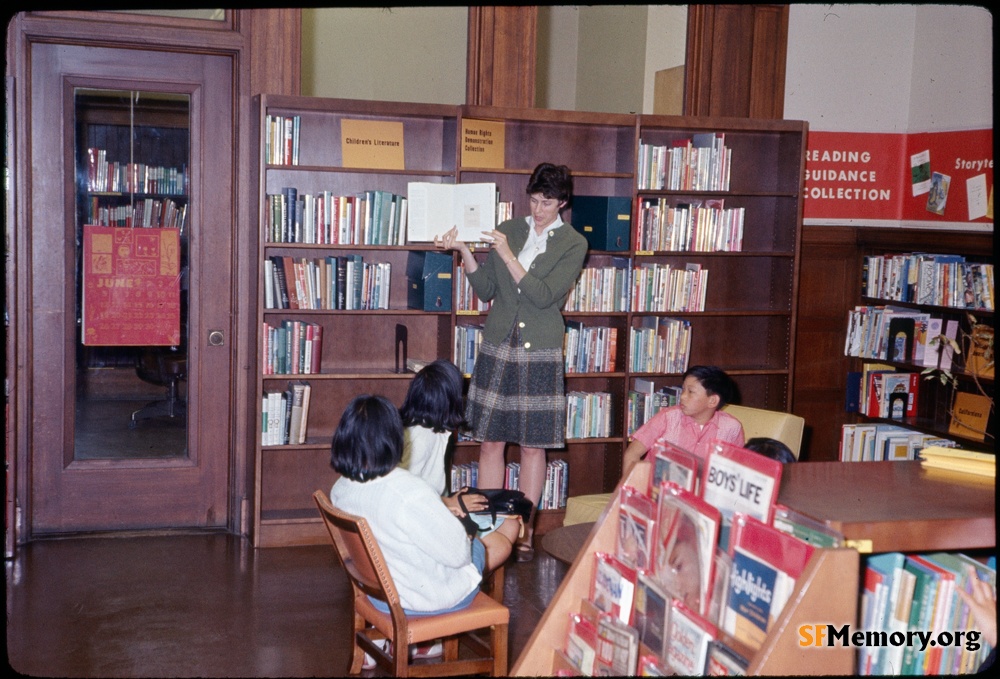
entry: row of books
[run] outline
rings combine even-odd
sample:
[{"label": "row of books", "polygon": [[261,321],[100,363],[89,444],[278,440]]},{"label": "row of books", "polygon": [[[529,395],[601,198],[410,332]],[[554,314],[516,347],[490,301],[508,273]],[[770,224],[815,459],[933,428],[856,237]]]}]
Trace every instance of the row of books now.
[{"label": "row of books", "polygon": [[971,592],[973,578],[989,584],[994,591],[996,586],[995,555],[984,564],[964,554],[939,552],[924,554],[906,554],[895,552],[870,556],[866,558],[860,612],[862,630],[905,638],[908,633],[934,634],[929,645],[920,643],[867,645],[859,650],[858,673],[864,675],[948,675],[976,673],[991,650],[969,608],[957,592]]},{"label": "row of books", "polygon": [[281,391],[265,391],[262,398],[261,439],[261,446],[305,444],[307,436],[308,423],[311,395],[311,386],[309,381],[300,381],[288,382],[287,390]]},{"label": "row of books", "polygon": [[639,142],[639,154],[636,180],[639,190],[725,191],[730,187],[731,148],[726,147],[724,133],[699,133],[686,140],[677,140],[670,146],[660,146]]},{"label": "row of books", "polygon": [[611,394],[602,392],[591,392],[571,391],[566,394],[566,438],[574,439],[610,437],[612,430],[613,401]]},{"label": "row of books", "polygon": [[711,199],[671,205],[666,198],[642,200],[636,225],[637,233],[637,250],[645,251],[740,252],[742,248],[745,208],[724,208],[724,199]]},{"label": "row of books", "polygon": [[482,339],[483,325],[457,325],[455,331],[453,362],[464,375],[471,375]]},{"label": "row of books", "polygon": [[847,373],[846,411],[859,413],[869,417],[899,419],[916,417],[921,377],[920,373],[908,371],[897,371],[892,365],[876,363],[866,363],[861,371]]},{"label": "row of books", "polygon": [[566,324],[564,339],[565,373],[576,373],[614,372],[616,367],[617,343],[618,329],[614,327],[598,326],[586,326],[583,322],[568,320]]},{"label": "row of books", "polygon": [[628,393],[626,420],[627,433],[630,436],[658,412],[663,409],[678,404],[681,390],[680,385],[665,386],[657,390],[652,380],[636,378],[634,386]]},{"label": "row of books", "polygon": [[919,451],[927,447],[936,446],[954,448],[957,444],[951,440],[908,429],[902,426],[884,423],[846,424],[842,426],[839,451],[839,460],[844,462],[888,461],[911,460],[917,459]]},{"label": "row of books", "polygon": [[[542,496],[538,504],[538,509],[560,509],[565,507],[568,491],[569,463],[564,460],[551,460],[547,463],[545,480]],[[467,463],[453,464],[449,470],[450,482],[449,488],[454,492],[463,487],[478,487],[478,461]],[[508,462],[505,468],[505,488],[519,491],[519,479],[520,465],[516,462]]]},{"label": "row of books", "polygon": [[687,370],[691,343],[691,324],[687,320],[665,317],[647,316],[641,318],[639,327],[630,328],[629,352],[631,372],[682,373]]},{"label": "row of books", "polygon": [[562,654],[568,666],[583,675],[744,674],[749,663],[745,652],[757,651],[776,622],[815,548],[843,545],[843,535],[776,503],[782,464],[754,452],[717,441],[705,462],[672,444],[657,445],[653,451],[653,466],[648,488],[621,486],[614,549],[595,553],[589,597],[571,617]]},{"label": "row of books", "polygon": [[276,309],[372,310],[389,308],[392,266],[387,262],[365,262],[360,253],[312,259],[273,255],[264,260],[265,308]]},{"label": "row of books", "polygon": [[471,312],[480,313],[487,312],[490,308],[492,302],[482,300],[475,294],[468,279],[464,263],[460,263],[455,271],[455,307],[458,312]]},{"label": "row of books", "polygon": [[136,193],[178,195],[186,195],[188,191],[188,178],[186,167],[149,166],[143,163],[109,161],[107,149],[87,148],[87,191],[101,193]]},{"label": "row of books", "polygon": [[405,245],[408,202],[405,197],[387,191],[373,190],[359,192],[353,195],[337,195],[327,190],[314,194],[300,193],[293,187],[285,187],[280,194],[267,194],[265,220],[267,242],[275,243],[386,245]]},{"label": "row of books", "polygon": [[[568,494],[569,464],[566,460],[551,460],[547,462],[542,494],[537,506],[541,510],[565,508]],[[505,468],[505,488],[513,490],[520,490],[519,480],[520,470],[520,462],[508,462]]]},{"label": "row of books", "polygon": [[950,369],[954,358],[954,348],[948,340],[956,340],[959,324],[957,319],[945,319],[934,317],[929,313],[915,309],[890,305],[859,305],[848,312],[848,322],[844,351],[846,356],[901,362],[920,366]]},{"label": "row of books", "polygon": [[994,310],[993,263],[967,262],[962,255],[941,254],[917,252],[915,253],[875,255],[864,257],[862,267],[862,295],[872,298],[929,305],[963,308]]},{"label": "row of books", "polygon": [[264,321],[263,326],[263,364],[262,375],[284,374],[320,374],[323,340],[323,326],[305,321],[288,319],[282,321],[276,326]]},{"label": "row of books", "polygon": [[636,267],[633,272],[632,312],[704,312],[707,289],[708,270],[696,263],[689,263],[682,269],[667,264],[647,263]]},{"label": "row of books", "polygon": [[630,286],[629,259],[612,256],[610,266],[584,268],[563,306],[563,310],[569,312],[623,312],[628,309]]},{"label": "row of books", "polygon": [[102,205],[98,197],[91,197],[88,215],[86,223],[101,226],[149,228],[172,228],[183,229],[186,219],[187,205],[178,205],[174,200],[146,198],[133,201],[126,205]]},{"label": "row of books", "polygon": [[265,119],[264,142],[265,163],[275,165],[299,165],[299,137],[301,120],[301,116],[282,116],[268,114]]}]

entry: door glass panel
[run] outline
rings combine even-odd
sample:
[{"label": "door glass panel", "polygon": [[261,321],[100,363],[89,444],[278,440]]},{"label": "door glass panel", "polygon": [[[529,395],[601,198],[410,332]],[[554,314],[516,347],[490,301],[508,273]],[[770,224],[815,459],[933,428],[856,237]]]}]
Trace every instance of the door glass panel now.
[{"label": "door glass panel", "polygon": [[187,457],[188,278],[190,117],[190,96],[181,94],[80,88],[75,91],[76,213],[76,305],[77,313],[74,460]]}]

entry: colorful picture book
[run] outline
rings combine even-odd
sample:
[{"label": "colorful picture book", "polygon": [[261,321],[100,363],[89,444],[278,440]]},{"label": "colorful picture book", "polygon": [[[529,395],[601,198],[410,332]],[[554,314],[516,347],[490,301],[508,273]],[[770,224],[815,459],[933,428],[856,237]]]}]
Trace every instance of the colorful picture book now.
[{"label": "colorful picture book", "polygon": [[701,615],[708,615],[714,572],[714,555],[718,544],[721,516],[720,511],[693,494],[668,481],[661,484],[657,520],[654,576],[667,593]]}]

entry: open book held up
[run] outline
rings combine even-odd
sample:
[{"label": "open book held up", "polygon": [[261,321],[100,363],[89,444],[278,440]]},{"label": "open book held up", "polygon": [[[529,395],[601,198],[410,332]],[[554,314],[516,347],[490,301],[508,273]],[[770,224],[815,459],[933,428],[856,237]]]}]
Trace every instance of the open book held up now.
[{"label": "open book held up", "polygon": [[458,239],[467,242],[479,242],[483,240],[482,232],[496,228],[496,210],[497,192],[495,183],[455,184],[443,184],[424,182],[409,182],[408,187],[408,241],[413,242],[425,242],[432,241],[452,228],[458,227]]}]

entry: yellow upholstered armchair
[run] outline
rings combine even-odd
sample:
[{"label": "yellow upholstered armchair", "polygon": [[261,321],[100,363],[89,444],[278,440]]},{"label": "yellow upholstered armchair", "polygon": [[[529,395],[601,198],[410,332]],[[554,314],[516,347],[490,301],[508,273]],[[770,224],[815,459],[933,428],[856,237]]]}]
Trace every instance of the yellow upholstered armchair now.
[{"label": "yellow upholstered armchair", "polygon": [[[804,418],[785,412],[760,409],[737,405],[728,405],[723,407],[724,411],[738,419],[743,427],[746,440],[758,437],[766,437],[780,441],[789,447],[797,460],[799,456],[804,427]],[[569,525],[596,521],[612,497],[612,493],[568,497],[564,525]]]}]

